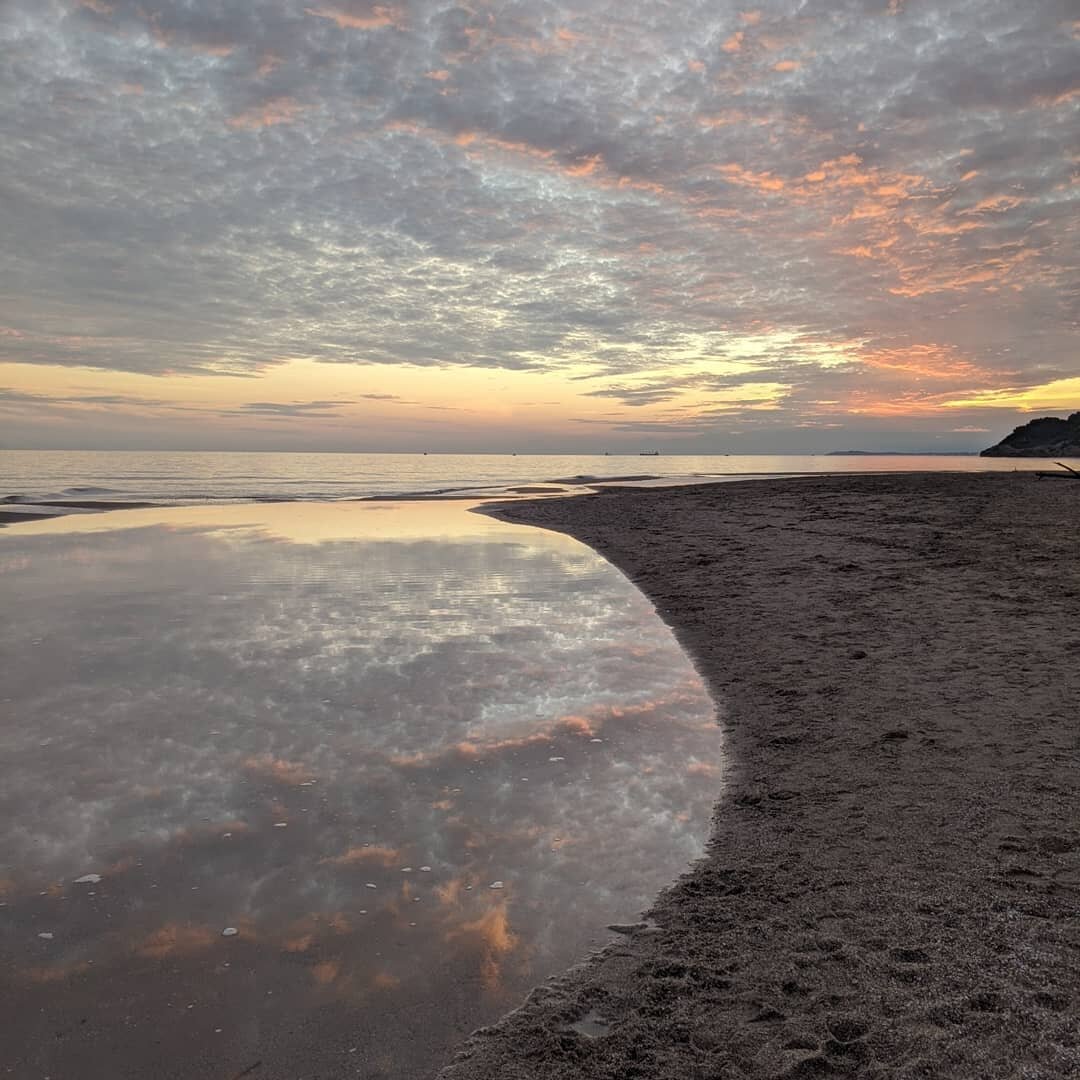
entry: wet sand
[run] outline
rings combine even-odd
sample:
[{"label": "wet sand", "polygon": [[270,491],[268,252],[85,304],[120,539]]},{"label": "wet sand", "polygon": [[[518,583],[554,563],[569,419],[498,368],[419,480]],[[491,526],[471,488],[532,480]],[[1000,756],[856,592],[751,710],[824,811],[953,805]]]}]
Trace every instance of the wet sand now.
[{"label": "wet sand", "polygon": [[1080,560],[1080,490],[1022,475],[921,474],[814,478],[603,494],[503,506],[499,516],[572,534],[605,554],[653,600],[721,702],[730,767],[719,788],[709,855],[660,897],[641,925],[625,927],[611,945],[562,977],[534,991],[521,1009],[474,1036],[441,1075],[442,1080],[642,1080],[750,1077],[1030,1078],[1080,1076]]}]

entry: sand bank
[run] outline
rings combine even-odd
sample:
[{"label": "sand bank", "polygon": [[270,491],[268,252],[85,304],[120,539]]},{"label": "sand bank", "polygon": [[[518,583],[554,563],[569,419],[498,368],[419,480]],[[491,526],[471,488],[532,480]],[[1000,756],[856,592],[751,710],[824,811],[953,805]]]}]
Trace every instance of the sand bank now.
[{"label": "sand bank", "polygon": [[442,1079],[710,1080],[731,1077],[1076,1077],[1080,1065],[1080,485],[1047,484],[1025,475],[845,476],[639,491],[506,505],[501,516],[569,533],[600,550],[651,597],[726,708],[725,731],[731,767],[720,788],[708,856],[657,900],[645,923],[625,929],[605,951],[532,995],[519,1011],[471,1038]]}]

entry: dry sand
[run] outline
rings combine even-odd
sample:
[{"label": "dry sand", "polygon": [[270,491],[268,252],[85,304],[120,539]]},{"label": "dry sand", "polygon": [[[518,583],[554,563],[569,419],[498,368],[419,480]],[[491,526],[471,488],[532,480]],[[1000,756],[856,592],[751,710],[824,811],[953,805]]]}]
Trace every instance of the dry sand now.
[{"label": "dry sand", "polygon": [[718,798],[708,855],[659,899],[642,924],[570,973],[536,990],[520,1010],[472,1037],[441,1079],[718,1080],[731,1077],[1080,1077],[1080,485],[1043,483],[1030,476],[945,474],[816,478],[602,494],[504,506],[499,516],[566,532],[597,548],[640,586],[674,629],[722,704],[729,768]]}]

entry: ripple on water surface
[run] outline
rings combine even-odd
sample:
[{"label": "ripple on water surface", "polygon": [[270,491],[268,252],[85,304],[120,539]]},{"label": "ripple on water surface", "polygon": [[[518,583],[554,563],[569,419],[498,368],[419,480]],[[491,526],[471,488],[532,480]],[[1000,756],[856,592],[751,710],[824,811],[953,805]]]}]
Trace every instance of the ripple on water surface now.
[{"label": "ripple on water surface", "polygon": [[632,918],[699,852],[719,783],[719,741],[713,709],[697,676],[647,601],[609,564],[567,537],[492,521],[460,505],[396,504],[219,507],[127,512],[21,526],[0,533],[0,577],[13,618],[0,625],[0,650],[11,661],[3,692],[4,783],[0,787],[0,993],[9,1004],[0,1055],[19,1075],[228,1077],[260,1060],[263,1075],[423,1077],[470,1030],[518,1003],[530,985],[581,957],[612,920]]}]

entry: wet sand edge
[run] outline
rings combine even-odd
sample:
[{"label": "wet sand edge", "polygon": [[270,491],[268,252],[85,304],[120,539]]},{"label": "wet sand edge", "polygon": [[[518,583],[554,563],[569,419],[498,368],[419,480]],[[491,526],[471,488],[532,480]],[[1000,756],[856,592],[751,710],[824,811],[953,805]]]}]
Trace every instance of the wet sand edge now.
[{"label": "wet sand edge", "polygon": [[1080,571],[1075,554],[1080,502],[1071,488],[1012,474],[894,474],[634,490],[500,506],[503,519],[565,532],[595,548],[633,580],[673,628],[725,711],[726,752],[731,763],[718,797],[708,855],[661,896],[642,921],[580,966],[534,990],[521,1008],[468,1040],[440,1080],[668,1077],[952,1076],[1074,1075],[1080,1065],[1077,987],[1080,983],[1080,827],[1074,811],[1080,755],[1069,703],[1080,699]]}]

